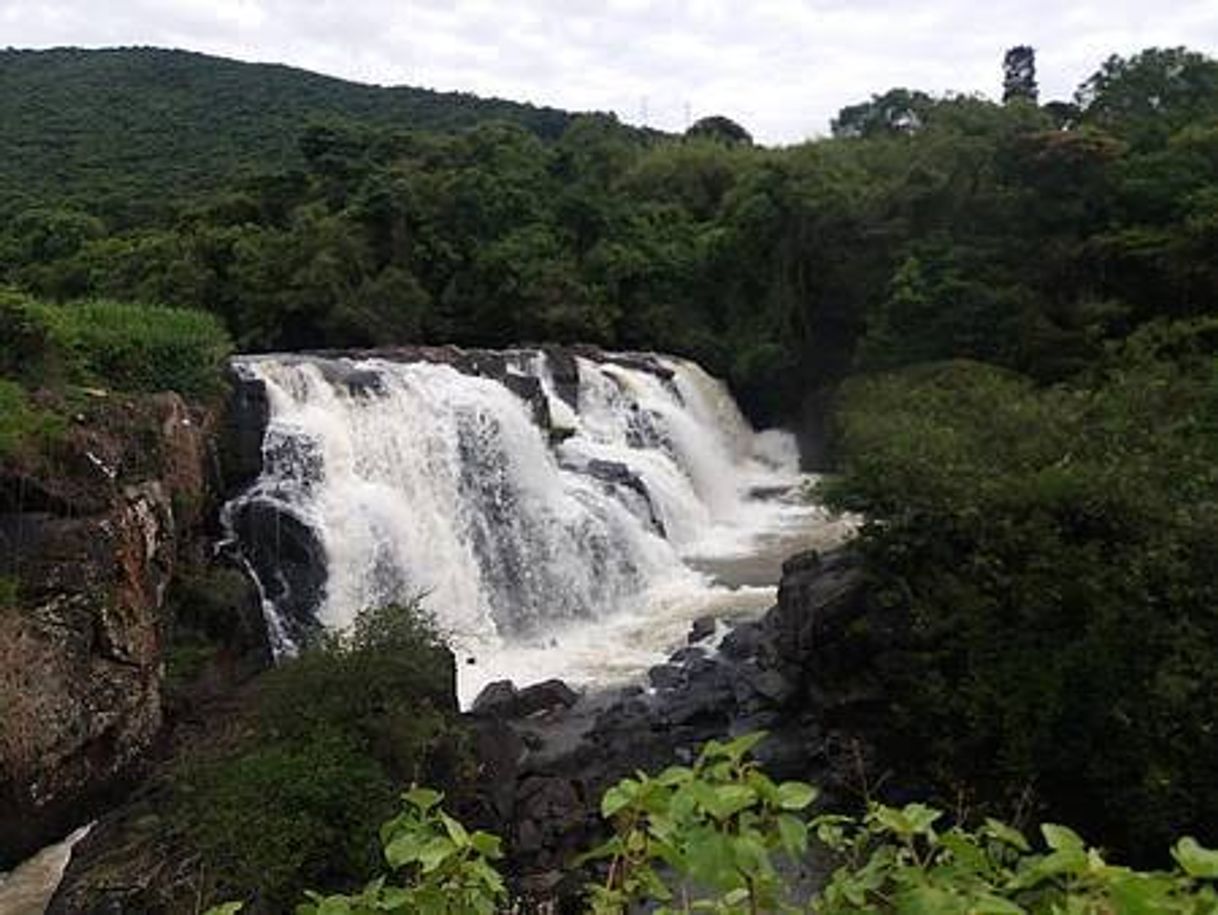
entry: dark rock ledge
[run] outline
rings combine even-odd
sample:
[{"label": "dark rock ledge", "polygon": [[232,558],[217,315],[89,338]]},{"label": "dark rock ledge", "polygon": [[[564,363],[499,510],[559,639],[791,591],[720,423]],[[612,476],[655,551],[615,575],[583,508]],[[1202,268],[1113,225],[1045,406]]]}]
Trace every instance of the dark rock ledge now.
[{"label": "dark rock ledge", "polygon": [[[705,647],[715,628],[713,619],[696,620],[687,645],[676,650],[670,661],[649,671],[650,688],[635,686],[575,695],[557,680],[520,690],[505,682],[489,685],[471,709],[492,817],[511,850],[510,866],[519,890],[535,900],[574,898],[587,875],[572,872],[570,860],[604,836],[598,801],[606,787],[639,769],[653,772],[675,763],[689,763],[707,740],[761,730],[769,735],[756,752],[772,778],[809,780],[841,798],[859,785],[871,755],[861,740],[871,709],[883,700],[867,657],[879,646],[862,644],[854,633],[871,629],[852,625],[871,611],[860,556],[846,548],[823,554],[802,553],[785,562],[778,604],[759,620],[738,625],[724,636],[716,652]],[[848,665],[833,656],[846,650]]]}]

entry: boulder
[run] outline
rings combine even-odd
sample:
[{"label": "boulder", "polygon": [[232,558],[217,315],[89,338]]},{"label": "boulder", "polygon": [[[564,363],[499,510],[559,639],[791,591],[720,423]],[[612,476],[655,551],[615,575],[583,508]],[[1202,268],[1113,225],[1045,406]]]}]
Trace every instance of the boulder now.
[{"label": "boulder", "polygon": [[487,685],[475,699],[470,709],[470,714],[477,717],[494,717],[502,719],[524,718],[542,712],[571,708],[577,701],[579,695],[560,679],[552,679],[518,690],[510,680],[495,681]]},{"label": "boulder", "polygon": [[715,617],[710,615],[704,615],[695,619],[692,624],[687,639],[688,644],[693,645],[708,639],[713,636],[716,630],[717,622]]}]

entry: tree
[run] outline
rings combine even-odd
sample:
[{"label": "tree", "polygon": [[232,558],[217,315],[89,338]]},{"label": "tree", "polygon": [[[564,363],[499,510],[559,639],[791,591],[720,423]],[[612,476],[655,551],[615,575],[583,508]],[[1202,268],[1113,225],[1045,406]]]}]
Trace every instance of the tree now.
[{"label": "tree", "polygon": [[843,108],[831,123],[832,134],[837,137],[871,137],[889,134],[913,134],[924,126],[927,114],[934,104],[934,100],[924,92],[902,88],[894,88],[881,95],[873,95],[871,100]]},{"label": "tree", "polygon": [[723,116],[716,115],[701,118],[687,129],[685,136],[691,138],[707,138],[730,144],[753,145],[752,135],[744,128],[733,120]]},{"label": "tree", "polygon": [[1038,88],[1035,75],[1035,50],[1031,47],[1024,44],[1008,49],[1004,56],[1003,103],[1008,104],[1016,100],[1023,100],[1036,105],[1038,98]]},{"label": "tree", "polygon": [[1075,97],[1085,121],[1127,138],[1140,147],[1160,145],[1170,134],[1188,124],[1218,115],[1218,61],[1181,47],[1167,49],[1150,48],[1128,58],[1113,55],[1079,87]]}]

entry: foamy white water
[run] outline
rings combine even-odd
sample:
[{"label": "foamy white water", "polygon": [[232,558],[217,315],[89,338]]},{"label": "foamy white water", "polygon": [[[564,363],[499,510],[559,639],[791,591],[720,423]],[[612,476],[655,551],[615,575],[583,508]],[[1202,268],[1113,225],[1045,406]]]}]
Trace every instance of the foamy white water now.
[{"label": "foamy white water", "polygon": [[465,375],[450,366],[430,363],[270,356],[239,359],[238,370],[265,382],[272,414],[264,443],[264,474],[239,502],[261,501],[295,517],[314,530],[325,554],[327,580],[315,614],[328,627],[345,627],[360,609],[421,594],[458,651],[461,701],[467,704],[488,681],[508,677],[522,685],[556,675],[575,684],[607,684],[635,677],[682,640],[691,620],[705,613],[754,616],[773,602],[778,554],[835,540],[845,529],[814,506],[780,494],[796,492],[801,483],[794,440],[783,432],[753,433],[723,385],[689,361],[642,356],[623,363],[580,358],[577,403],[563,402],[543,354],[522,350],[509,356],[511,372],[536,379],[547,398],[553,426],[566,436],[557,444],[535,423],[529,403],[495,379]]},{"label": "foamy white water", "polygon": [[87,835],[92,823],[76,830],[61,842],[48,846],[7,873],[0,873],[0,915],[43,915],[62,877],[71,855],[72,847]]}]

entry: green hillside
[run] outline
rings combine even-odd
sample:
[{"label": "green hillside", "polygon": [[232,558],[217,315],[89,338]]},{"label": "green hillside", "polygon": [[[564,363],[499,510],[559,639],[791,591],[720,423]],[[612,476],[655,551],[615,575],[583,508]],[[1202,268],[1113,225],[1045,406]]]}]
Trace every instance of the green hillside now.
[{"label": "green hillside", "polygon": [[143,48],[92,50],[65,48],[41,51],[0,49],[0,212],[32,203],[86,198],[93,204],[154,205],[158,197],[206,192],[247,171],[277,171],[298,164],[297,141],[304,123],[332,119],[433,130],[453,130],[496,119],[517,122],[543,138],[557,138],[573,117],[565,111],[459,93],[444,93],[407,87],[388,88],[354,83],[280,65],[247,63],[184,51]]}]

